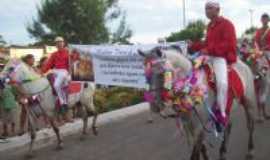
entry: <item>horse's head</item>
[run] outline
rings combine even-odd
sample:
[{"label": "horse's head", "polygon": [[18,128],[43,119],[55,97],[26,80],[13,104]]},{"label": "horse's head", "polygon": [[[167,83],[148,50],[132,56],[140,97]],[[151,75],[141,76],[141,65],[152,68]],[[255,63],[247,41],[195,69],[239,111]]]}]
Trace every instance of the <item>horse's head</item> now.
[{"label": "horse's head", "polygon": [[252,69],[255,75],[255,78],[262,78],[266,76],[268,71],[269,71],[270,68],[269,65],[267,58],[263,56],[262,56],[260,57],[259,57],[255,59],[253,64]]},{"label": "horse's head", "polygon": [[164,75],[166,71],[166,56],[160,48],[154,48],[154,49],[147,51],[138,50],[139,55],[141,55],[144,59],[145,74],[149,88],[149,92],[154,98],[153,102],[149,102],[151,103],[151,109],[155,112],[160,112],[165,106],[162,102],[161,92],[162,92],[164,84]]},{"label": "horse's head", "polygon": [[5,66],[2,72],[1,73],[2,77],[11,79],[15,81],[18,77],[16,73],[16,72],[18,68],[22,62],[18,59],[10,59],[6,65]]},{"label": "horse's head", "polygon": [[21,83],[28,80],[38,77],[39,75],[33,71],[29,69],[29,67],[19,59],[11,59],[5,66],[2,72],[1,71],[1,75],[5,77],[10,79],[12,81],[17,83]]}]

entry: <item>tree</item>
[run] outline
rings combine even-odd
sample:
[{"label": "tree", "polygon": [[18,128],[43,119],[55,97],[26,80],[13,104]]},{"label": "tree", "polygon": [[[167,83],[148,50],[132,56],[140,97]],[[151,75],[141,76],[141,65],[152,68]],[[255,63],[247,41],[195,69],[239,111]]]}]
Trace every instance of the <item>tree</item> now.
[{"label": "tree", "polygon": [[118,0],[43,0],[40,7],[38,7],[38,18],[33,20],[33,22],[27,25],[27,30],[30,34],[32,38],[33,37],[40,42],[47,43],[53,42],[53,38],[58,35],[62,36],[70,43],[93,43],[91,44],[100,43],[108,43],[111,34],[109,28],[106,27],[106,24],[111,22],[121,17],[122,11],[118,5]]},{"label": "tree", "polygon": [[249,40],[251,43],[254,37],[255,37],[255,33],[257,29],[256,27],[251,27],[245,30],[245,31],[240,38],[239,40],[238,38],[239,42],[240,42],[245,39]]},{"label": "tree", "polygon": [[247,29],[244,33],[245,34],[254,34],[256,32],[257,28],[255,27],[251,27]]},{"label": "tree", "polygon": [[0,47],[3,47],[7,44],[2,35],[0,35]]},{"label": "tree", "polygon": [[202,20],[198,20],[193,22],[192,22],[188,24],[188,26],[184,29],[178,32],[170,33],[172,34],[165,39],[169,42],[178,41],[180,41],[189,39],[194,41],[195,40],[199,40],[203,38],[204,36],[204,31],[206,27],[203,21]]},{"label": "tree", "polygon": [[132,31],[126,24],[126,14],[124,14],[117,29],[112,35],[112,43],[113,43],[130,44],[129,39],[130,39],[132,35]]}]

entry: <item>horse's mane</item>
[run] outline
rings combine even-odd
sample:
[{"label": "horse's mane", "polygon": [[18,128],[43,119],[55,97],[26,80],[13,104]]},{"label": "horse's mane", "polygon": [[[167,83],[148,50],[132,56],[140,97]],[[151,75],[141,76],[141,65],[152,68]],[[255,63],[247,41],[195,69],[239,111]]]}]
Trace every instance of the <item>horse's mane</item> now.
[{"label": "horse's mane", "polygon": [[185,75],[189,73],[192,69],[192,64],[190,60],[186,57],[185,56],[182,52],[182,50],[177,49],[179,48],[172,47],[170,47],[162,51],[165,53],[166,58],[170,61],[174,68],[181,68]]}]

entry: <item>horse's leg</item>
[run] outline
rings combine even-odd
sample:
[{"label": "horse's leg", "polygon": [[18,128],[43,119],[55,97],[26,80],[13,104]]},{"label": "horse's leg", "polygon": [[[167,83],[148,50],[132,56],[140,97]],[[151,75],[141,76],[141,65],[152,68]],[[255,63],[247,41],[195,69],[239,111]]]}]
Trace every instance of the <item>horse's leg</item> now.
[{"label": "horse's leg", "polygon": [[260,84],[257,84],[261,81],[257,82],[256,89],[257,106],[258,111],[257,114],[258,114],[257,117],[258,115],[256,122],[259,123],[263,123],[264,119],[263,118],[262,110],[264,103],[262,100],[263,93],[264,94],[265,94],[263,90],[260,86],[257,86]]},{"label": "horse's leg", "polygon": [[61,138],[59,128],[56,126],[54,118],[50,117],[49,116],[49,121],[57,137],[58,145],[57,143],[57,148],[55,149],[63,149],[63,140]]},{"label": "horse's leg", "polygon": [[89,109],[85,110],[87,111],[87,118],[89,117],[91,112],[93,113],[92,128],[91,126],[93,133],[93,134],[97,136],[98,134],[97,120],[98,116],[98,112],[94,104],[93,98],[91,96],[91,100],[90,104]]},{"label": "horse's leg", "polygon": [[268,114],[266,110],[267,102],[267,98],[270,93],[270,89],[268,85],[270,83],[266,83],[265,88],[265,98],[263,102],[264,105],[262,107],[262,111],[263,117],[267,120],[269,120],[270,119],[270,115]]},{"label": "horse's leg", "polygon": [[[201,131],[196,138],[197,138],[194,145],[192,153],[190,160],[200,160],[200,158],[202,151],[203,144],[204,138],[204,133],[205,132]],[[203,157],[204,158],[209,157],[206,155],[208,154],[204,154],[207,156],[205,157],[204,156],[202,153]],[[206,149],[205,147],[204,149]]]},{"label": "horse's leg", "polygon": [[15,126],[16,126],[14,122],[12,122],[11,125],[11,131],[12,135],[15,135]]},{"label": "horse's leg", "polygon": [[81,118],[82,116],[83,126],[81,135],[80,140],[84,140],[85,139],[87,134],[88,134],[87,130],[88,124],[88,114],[86,108],[84,109],[82,105],[80,104],[77,109],[79,113],[82,113]]},{"label": "horse's leg", "polygon": [[201,147],[201,152],[204,160],[209,160],[209,158],[206,145],[203,143]]},{"label": "horse's leg", "polygon": [[72,107],[72,116],[74,120],[76,117],[77,106],[78,107],[76,104],[75,107]]},{"label": "horse's leg", "polygon": [[149,113],[147,123],[153,123],[153,111],[151,110],[151,106],[149,106]]},{"label": "horse's leg", "polygon": [[3,125],[3,132],[2,137],[8,137],[8,125],[9,124],[5,123]]},{"label": "horse's leg", "polygon": [[33,117],[34,116],[30,113],[27,118],[28,118],[28,127],[30,134],[31,141],[30,144],[29,150],[27,156],[28,158],[32,158],[34,156],[33,151],[34,142],[36,138],[36,128],[34,122],[35,124]]},{"label": "horse's leg", "polygon": [[25,126],[27,118],[27,113],[28,115],[26,108],[27,107],[26,104],[21,105],[22,108],[20,116],[20,127],[18,135],[20,136],[24,134],[25,130]]},{"label": "horse's leg", "polygon": [[254,155],[254,143],[253,139],[254,131],[254,118],[252,113],[253,109],[252,103],[246,102],[244,106],[245,106],[244,108],[247,121],[247,126],[249,134],[248,143],[248,151],[246,159],[249,160],[253,159]]},{"label": "horse's leg", "polygon": [[257,98],[258,100],[258,118],[257,122],[260,123],[261,123],[265,120],[263,119],[270,119],[270,117],[267,113],[266,110],[267,100],[267,96],[268,96],[270,92],[269,87],[267,81],[268,80],[263,80],[265,81],[259,81],[262,83],[258,84],[261,86],[259,87],[258,88]]},{"label": "horse's leg", "polygon": [[220,149],[219,154],[220,152],[220,160],[226,160],[227,148],[229,140],[229,139],[231,132],[232,127],[232,123],[230,122],[226,128],[223,135],[223,139]]},{"label": "horse's leg", "polygon": [[198,144],[195,144],[193,148],[192,153],[190,159],[191,160],[200,160],[200,150]]}]

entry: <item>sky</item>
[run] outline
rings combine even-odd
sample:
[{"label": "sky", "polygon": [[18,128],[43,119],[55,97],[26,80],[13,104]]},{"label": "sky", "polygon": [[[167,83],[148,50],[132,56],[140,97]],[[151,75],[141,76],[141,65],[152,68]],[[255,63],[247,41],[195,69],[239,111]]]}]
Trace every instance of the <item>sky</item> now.
[{"label": "sky", "polygon": [[[178,31],[183,28],[183,8],[182,4],[183,0],[119,0],[119,6],[127,12],[127,22],[134,33],[131,40],[135,43],[155,43],[158,38],[167,36],[172,32]],[[35,41],[26,31],[26,26],[33,18],[37,16],[37,12],[36,8],[41,0],[0,0],[0,33],[9,44],[27,44]],[[230,19],[235,25],[237,31],[237,35],[240,36],[245,30],[251,26],[251,22],[250,17],[251,17],[250,10],[253,10],[253,25],[260,27],[260,15],[268,11],[270,15],[270,0],[219,0],[221,7],[221,15]],[[186,15],[187,23],[198,19],[202,19],[207,23],[208,21],[205,16],[204,9],[205,0],[186,0]]]}]

